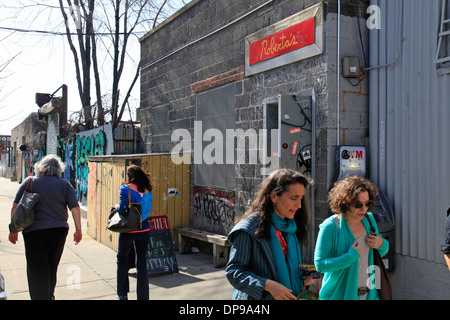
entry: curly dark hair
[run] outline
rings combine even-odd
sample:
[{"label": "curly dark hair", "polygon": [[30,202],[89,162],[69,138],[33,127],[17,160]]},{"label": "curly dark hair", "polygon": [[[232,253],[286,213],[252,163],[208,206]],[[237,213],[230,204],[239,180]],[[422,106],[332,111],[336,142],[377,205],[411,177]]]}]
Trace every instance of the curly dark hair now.
[{"label": "curly dark hair", "polygon": [[378,187],[374,183],[367,179],[358,175],[354,175],[346,178],[335,183],[333,187],[330,191],[328,195],[328,201],[330,208],[334,213],[341,214],[345,215],[349,211],[351,206],[357,203],[359,201],[357,199],[360,193],[367,191],[369,195],[369,200],[374,201],[378,193]]},{"label": "curly dark hair", "polygon": [[[270,192],[275,191],[278,196],[287,191],[289,186],[296,183],[302,184],[306,189],[314,183],[311,179],[291,169],[279,169],[268,176],[260,185],[250,208],[240,217],[235,222],[235,224],[244,219],[248,216],[254,213],[258,213],[260,216],[260,220],[259,227],[256,232],[256,236],[266,238],[270,237],[271,213],[274,209],[272,201],[270,198]],[[301,208],[297,210],[294,219],[297,225],[297,236],[300,243],[307,244],[308,242],[310,226],[309,215],[309,205],[306,197],[303,197],[301,204]]]},{"label": "curly dark hair", "polygon": [[145,192],[147,189],[150,193],[151,192],[153,187],[152,183],[151,176],[149,173],[145,173],[139,166],[135,165],[131,166],[127,169],[128,182],[136,184],[139,192]]}]

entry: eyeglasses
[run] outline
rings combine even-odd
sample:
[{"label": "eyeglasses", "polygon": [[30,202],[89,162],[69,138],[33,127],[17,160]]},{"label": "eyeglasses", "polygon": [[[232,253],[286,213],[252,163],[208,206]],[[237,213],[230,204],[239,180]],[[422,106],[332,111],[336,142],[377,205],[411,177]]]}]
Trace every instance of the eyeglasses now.
[{"label": "eyeglasses", "polygon": [[362,207],[364,206],[369,209],[372,207],[373,207],[373,201],[368,201],[364,203],[358,202],[353,206],[357,209],[363,208]]}]

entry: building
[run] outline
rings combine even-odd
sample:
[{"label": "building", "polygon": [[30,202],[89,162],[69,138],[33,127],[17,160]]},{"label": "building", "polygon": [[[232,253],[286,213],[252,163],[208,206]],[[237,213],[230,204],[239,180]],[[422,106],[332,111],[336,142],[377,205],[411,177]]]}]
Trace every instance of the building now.
[{"label": "building", "polygon": [[395,296],[406,299],[450,299],[450,278],[440,248],[444,240],[446,212],[450,207],[450,137],[447,130],[450,119],[449,93],[450,89],[450,31],[450,19],[450,0],[421,1],[417,0],[405,0],[387,1],[373,1],[383,18],[377,28],[370,30],[370,88],[369,92],[370,176],[386,193],[391,201],[395,215],[395,253],[394,258],[395,270],[392,276]]},{"label": "building", "polygon": [[[427,2],[394,0],[388,1],[351,1],[263,0],[257,1],[193,0],[170,18],[141,38],[141,104],[140,109],[141,131],[148,153],[174,153],[174,159],[180,159],[178,153],[189,153],[183,160],[192,162],[192,176],[190,225],[195,228],[225,234],[230,230],[233,220],[248,208],[257,186],[267,172],[277,166],[294,168],[311,176],[316,183],[308,196],[311,204],[313,232],[310,246],[304,250],[306,260],[311,260],[319,224],[331,214],[326,201],[328,191],[344,169],[339,147],[344,145],[357,173],[373,179],[387,195],[387,201],[394,207],[392,220],[395,237],[392,242],[394,298],[449,298],[448,281],[441,281],[440,272],[444,272],[443,259],[439,252],[444,214],[449,204],[449,164],[439,163],[439,170],[416,166],[424,160],[417,160],[405,166],[400,151],[407,151],[407,156],[424,154],[410,141],[406,147],[402,139],[409,139],[413,124],[407,116],[399,117],[405,111],[419,109],[412,97],[424,102],[426,97],[433,101],[425,118],[430,126],[436,121],[441,125],[418,138],[433,152],[439,150],[439,159],[444,160],[449,156],[448,140],[443,124],[448,122],[448,104],[444,94],[450,89],[445,64],[434,62],[441,12],[441,0]],[[407,267],[414,265],[419,271],[434,270],[420,286],[416,286],[417,273]],[[412,186],[418,177],[426,180],[431,188],[426,191]],[[416,34],[428,47],[404,38]],[[434,212],[429,216],[422,215],[429,202]],[[401,136],[396,132],[397,125],[408,125]],[[426,226],[406,222],[411,216],[414,222],[427,221]],[[407,66],[415,66],[415,74],[407,73]],[[417,54],[404,54],[409,48],[417,50]],[[426,87],[420,80],[426,70]],[[433,181],[439,181],[438,186],[431,187]],[[401,210],[407,202],[409,211]],[[396,51],[402,53],[398,60],[395,55]],[[398,39],[410,42],[408,47]],[[420,207],[412,208],[416,200]],[[400,177],[405,186],[399,186]],[[423,107],[419,114],[425,115]]]}]

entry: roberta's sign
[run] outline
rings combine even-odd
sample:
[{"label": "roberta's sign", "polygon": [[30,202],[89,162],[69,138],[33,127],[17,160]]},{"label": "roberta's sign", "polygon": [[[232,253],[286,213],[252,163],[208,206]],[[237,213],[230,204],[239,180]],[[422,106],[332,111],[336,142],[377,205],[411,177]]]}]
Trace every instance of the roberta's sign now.
[{"label": "roberta's sign", "polygon": [[323,53],[323,5],[320,3],[307,9],[253,34],[246,37],[246,76],[279,67],[286,64],[305,59]]},{"label": "roberta's sign", "polygon": [[250,44],[249,53],[249,66],[266,60],[304,47],[314,43],[315,33],[315,21],[314,17],[299,23],[260,40]]}]

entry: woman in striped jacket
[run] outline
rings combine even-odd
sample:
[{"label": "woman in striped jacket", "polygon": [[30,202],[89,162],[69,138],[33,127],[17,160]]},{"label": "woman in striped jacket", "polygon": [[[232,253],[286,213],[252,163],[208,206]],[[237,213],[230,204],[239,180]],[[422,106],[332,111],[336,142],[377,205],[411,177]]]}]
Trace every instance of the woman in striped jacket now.
[{"label": "woman in striped jacket", "polygon": [[304,285],[309,285],[313,280],[308,278],[302,281],[299,266],[302,262],[300,249],[301,243],[305,244],[308,238],[309,230],[309,210],[304,198],[305,190],[312,183],[310,179],[295,171],[288,169],[279,169],[266,178],[262,183],[250,209],[240,218],[236,222],[228,237],[232,244],[229,260],[226,267],[226,275],[233,288],[233,299],[277,299],[294,300],[301,292]]}]

